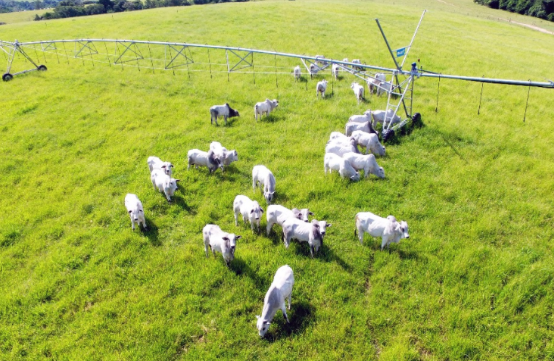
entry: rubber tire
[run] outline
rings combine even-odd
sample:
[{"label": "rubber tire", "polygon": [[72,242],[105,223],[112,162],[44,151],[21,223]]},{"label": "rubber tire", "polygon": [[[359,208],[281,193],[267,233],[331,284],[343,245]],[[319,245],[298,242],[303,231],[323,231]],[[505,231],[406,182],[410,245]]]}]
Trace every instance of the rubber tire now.
[{"label": "rubber tire", "polygon": [[48,68],[44,65],[40,65],[37,69],[39,71],[46,71],[47,69]]},{"label": "rubber tire", "polygon": [[3,73],[2,80],[6,82],[7,82],[13,79],[13,75],[12,75],[9,73],[5,73],[4,75]]},{"label": "rubber tire", "polygon": [[395,131],[391,129],[389,130],[384,130],[382,133],[383,142],[386,142],[391,139],[394,138],[395,134]]},{"label": "rubber tire", "polygon": [[412,121],[415,126],[421,126],[422,122],[421,118],[421,114],[419,113],[415,113],[412,117]]}]

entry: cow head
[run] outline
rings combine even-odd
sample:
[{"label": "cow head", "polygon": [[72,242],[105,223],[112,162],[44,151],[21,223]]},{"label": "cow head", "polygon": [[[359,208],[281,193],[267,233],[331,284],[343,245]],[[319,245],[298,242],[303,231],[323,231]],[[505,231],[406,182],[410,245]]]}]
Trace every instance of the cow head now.
[{"label": "cow head", "polygon": [[264,320],[261,316],[257,315],[256,314],[257,322],[257,326],[258,332],[260,337],[264,337],[268,330],[271,323],[271,322]]},{"label": "cow head", "polygon": [[257,201],[253,201],[252,203],[252,207],[250,210],[250,220],[253,221],[257,221],[259,224],[259,221],[264,211],[262,209]]},{"label": "cow head", "polygon": [[408,226],[407,222],[403,221],[402,220],[399,224],[397,221],[396,232],[397,232],[401,234],[401,239],[404,238],[409,238],[408,227]]}]

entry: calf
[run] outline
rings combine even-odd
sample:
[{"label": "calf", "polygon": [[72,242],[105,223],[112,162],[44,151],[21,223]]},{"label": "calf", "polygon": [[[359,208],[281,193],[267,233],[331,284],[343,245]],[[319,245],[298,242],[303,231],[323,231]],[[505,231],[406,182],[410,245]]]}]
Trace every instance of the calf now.
[{"label": "calf", "polygon": [[353,115],[349,117],[348,122],[351,123],[364,123],[368,122],[372,120],[372,111],[370,110],[366,110],[363,115]]},{"label": "calf", "polygon": [[285,248],[289,247],[290,240],[296,239],[300,242],[308,242],[310,248],[310,252],[312,259],[315,254],[323,243],[323,238],[320,231],[320,226],[318,221],[313,219],[311,223],[306,223],[294,218],[287,218],[283,224],[283,229]]},{"label": "calf", "polygon": [[333,64],[332,67],[331,71],[333,76],[335,80],[338,80],[339,69],[339,65],[337,64]]},{"label": "calf", "polygon": [[377,134],[370,120],[369,122],[364,123],[348,122],[345,126],[345,134],[350,137],[352,133],[357,130],[362,131],[368,133],[372,133]]},{"label": "calf", "polygon": [[256,103],[255,107],[254,108],[256,122],[258,119],[258,115],[260,115],[260,119],[265,112],[267,116],[268,115],[269,115],[271,111],[275,109],[279,104],[277,100],[276,99],[272,100],[266,99],[265,101]]},{"label": "calf", "polygon": [[213,173],[218,167],[222,168],[221,161],[215,157],[215,153],[211,150],[207,152],[202,151],[197,149],[193,149],[188,151],[187,155],[188,161],[188,165],[187,169],[190,169],[190,166],[193,165],[197,168],[201,166],[207,167],[210,173]]},{"label": "calf", "polygon": [[251,224],[252,231],[254,231],[254,226],[255,224],[259,233],[260,227],[260,220],[263,210],[260,206],[258,202],[252,200],[246,196],[242,195],[237,195],[233,203],[233,207],[235,220],[235,225],[238,226],[238,217],[241,213],[243,220],[245,224],[248,220]]},{"label": "calf", "polygon": [[349,179],[352,181],[359,181],[360,177],[359,173],[355,169],[351,164],[340,156],[336,154],[330,153],[326,153],[324,159],[324,170],[327,175],[327,171],[332,172],[332,170],[338,171],[341,177]]},{"label": "calf", "polygon": [[253,181],[253,189],[255,190],[257,183],[259,182],[262,192],[267,203],[270,204],[274,197],[276,183],[275,178],[272,172],[268,168],[263,165],[257,165],[253,167],[252,175]]},{"label": "calf", "polygon": [[392,81],[388,81],[386,82],[382,82],[378,85],[377,90],[377,96],[379,97],[381,94],[386,93],[391,93],[392,89],[393,91],[393,86]]},{"label": "calf", "polygon": [[159,158],[154,156],[150,156],[147,160],[147,163],[149,167],[150,173],[154,169],[161,169],[169,176],[173,175],[172,174],[172,170],[174,166],[169,162],[164,162]]},{"label": "calf", "polygon": [[222,172],[225,166],[229,166],[233,162],[238,160],[238,155],[236,150],[229,151],[218,142],[215,141],[210,143],[210,150],[212,150],[216,159],[218,159],[221,164]]},{"label": "calf", "polygon": [[174,194],[177,189],[177,182],[181,181],[178,179],[171,178],[160,169],[154,169],[151,174],[151,181],[155,189],[159,191],[164,193],[168,202],[171,202],[171,198]]},{"label": "calf", "polygon": [[363,239],[365,231],[373,237],[381,237],[382,239],[381,250],[391,243],[399,243],[400,240],[404,238],[409,238],[408,229],[408,224],[404,221],[398,222],[394,216],[390,215],[386,218],[383,218],[369,212],[361,212],[356,214],[355,219],[356,228],[354,233],[357,234],[361,244],[363,245]]},{"label": "calf", "polygon": [[294,77],[295,77],[295,81],[299,80],[301,77],[301,70],[300,66],[296,66],[293,71]]},{"label": "calf", "polygon": [[374,78],[367,79],[367,83],[370,93],[375,93],[381,83],[386,81],[386,75],[381,73],[376,73]]},{"label": "calf", "polygon": [[267,223],[267,235],[269,236],[272,226],[277,223],[281,226],[286,219],[290,217],[296,218],[305,222],[308,222],[308,215],[314,215],[306,208],[300,210],[296,208],[290,210],[284,206],[278,205],[270,205],[267,209],[267,215],[266,213]]},{"label": "calf", "polygon": [[380,143],[377,135],[372,133],[368,133],[361,131],[354,131],[351,136],[361,146],[366,148],[365,154],[367,154],[371,151],[374,155],[385,156],[385,147]]},{"label": "calf", "polygon": [[364,87],[357,83],[358,82],[353,82],[351,85],[351,87],[355,95],[358,102],[358,103],[364,99]]},{"label": "calf", "polygon": [[285,301],[288,297],[288,308],[290,311],[291,305],[291,298],[294,281],[293,270],[287,265],[278,268],[272,283],[264,298],[264,303],[261,316],[257,314],[257,328],[260,337],[264,337],[277,311],[280,309],[288,324],[289,322],[286,312]]},{"label": "calf", "polygon": [[215,105],[210,108],[211,122],[212,125],[215,119],[216,126],[217,124],[218,126],[217,119],[219,117],[223,117],[225,121],[225,124],[227,124],[227,118],[237,117],[241,115],[239,113],[238,111],[231,108],[228,103],[226,103],[222,105]]},{"label": "calf", "polygon": [[143,207],[141,202],[135,194],[127,194],[125,198],[125,206],[129,215],[131,219],[132,225],[132,230],[135,231],[135,223],[139,224],[139,229],[141,222],[144,230],[147,230],[147,227],[144,214]]},{"label": "calf", "polygon": [[321,80],[323,81],[318,82],[316,86],[316,95],[317,99],[319,96],[319,94],[320,92],[323,99],[325,97],[325,93],[327,86],[327,81],[325,80]]},{"label": "calf", "polygon": [[203,238],[205,249],[206,257],[208,257],[208,245],[210,248],[214,256],[216,251],[221,253],[227,265],[233,260],[235,255],[236,241],[242,237],[231,233],[223,232],[219,226],[211,224],[207,224],[203,229]]},{"label": "calf", "polygon": [[385,178],[384,169],[378,165],[373,154],[364,155],[353,153],[346,153],[342,156],[347,162],[351,164],[354,169],[358,171],[360,170],[364,170],[364,177],[367,178],[369,174],[373,174],[380,178]]}]

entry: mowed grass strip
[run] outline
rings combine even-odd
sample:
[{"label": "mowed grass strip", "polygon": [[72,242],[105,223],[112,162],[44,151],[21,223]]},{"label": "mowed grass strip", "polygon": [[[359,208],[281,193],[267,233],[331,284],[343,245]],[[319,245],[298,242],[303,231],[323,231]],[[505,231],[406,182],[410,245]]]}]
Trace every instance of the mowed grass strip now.
[{"label": "mowed grass strip", "polygon": [[[49,71],[24,75],[2,84],[0,209],[0,352],[4,359],[257,359],[546,359],[552,356],[552,201],[552,90],[531,88],[526,121],[522,122],[528,88],[484,85],[481,109],[477,116],[481,84],[441,79],[437,113],[437,79],[416,79],[414,110],[422,113],[425,125],[387,146],[387,157],[377,159],[388,177],[351,183],[323,172],[323,149],[331,131],[342,131],[349,115],[386,107],[386,99],[371,97],[358,106],[351,90],[352,76],[331,83],[326,100],[315,99],[315,83],[330,73],[296,83],[290,73],[297,61],[254,55],[256,73],[226,73],[199,63],[172,72],[127,66],[123,67],[61,56],[74,49],[60,47],[57,54],[38,55]],[[2,39],[26,41],[46,39],[101,38],[168,40],[240,46],[339,58],[360,58],[369,63],[390,66],[391,62],[372,19],[379,16],[394,48],[407,44],[421,13],[419,6],[398,6],[369,2],[267,2],[164,9],[48,22],[48,26],[33,23],[3,27]],[[553,45],[553,37],[478,18],[435,10],[428,12],[410,55],[426,69],[453,74],[529,79],[552,78],[546,53]],[[277,204],[309,209],[332,224],[318,257],[311,259],[307,245],[294,242],[285,250],[277,225],[270,236],[252,234],[248,225],[234,226],[232,203],[237,194],[248,195],[267,208],[260,192],[251,190],[251,170],[256,163],[268,166],[277,178]],[[258,338],[254,322],[276,269],[287,263],[296,272],[289,326],[278,313],[266,339]],[[359,210],[408,221],[411,238],[380,252],[380,241],[366,236],[362,247],[354,236],[354,216]],[[224,172],[211,175],[204,169],[186,169],[186,152],[193,147],[206,150],[213,139],[238,152],[240,159]],[[205,257],[200,230],[208,222],[241,235],[232,267],[227,268],[220,255]],[[171,205],[151,185],[146,160],[151,154],[172,162],[181,187]],[[149,232],[132,231],[123,202],[126,193],[136,193],[144,204]],[[240,111],[241,117],[218,127],[209,124],[209,106],[227,102]],[[280,105],[270,117],[254,121],[253,105],[266,98],[278,98]],[[192,49],[193,59],[204,64],[208,52]],[[224,64],[224,53],[210,52],[212,63]],[[21,70],[29,67],[21,59],[13,66]]]}]

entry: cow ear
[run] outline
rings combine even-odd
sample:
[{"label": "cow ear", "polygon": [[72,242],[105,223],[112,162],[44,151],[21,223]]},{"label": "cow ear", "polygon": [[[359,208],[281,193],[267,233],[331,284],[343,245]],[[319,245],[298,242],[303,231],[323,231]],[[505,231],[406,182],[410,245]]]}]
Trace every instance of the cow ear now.
[{"label": "cow ear", "polygon": [[260,208],[259,208],[262,214],[264,211],[260,206]]},{"label": "cow ear", "polygon": [[176,182],[180,182],[182,180],[179,179],[175,179]]},{"label": "cow ear", "polygon": [[235,240],[237,240],[243,237],[239,235],[235,237]]},{"label": "cow ear", "polygon": [[332,226],[332,224],[328,223],[326,227],[327,227],[327,228]]},{"label": "cow ear", "polygon": [[309,211],[308,214],[313,216],[315,214],[313,212]]}]

